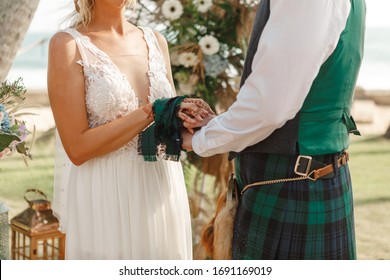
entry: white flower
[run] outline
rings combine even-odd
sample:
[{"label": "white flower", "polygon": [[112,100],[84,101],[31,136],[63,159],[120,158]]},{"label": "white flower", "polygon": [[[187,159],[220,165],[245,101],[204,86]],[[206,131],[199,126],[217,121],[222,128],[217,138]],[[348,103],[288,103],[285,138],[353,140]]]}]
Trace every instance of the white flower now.
[{"label": "white flower", "polygon": [[204,13],[208,11],[211,7],[213,5],[212,0],[195,0],[195,6],[196,6],[198,11],[202,13]]},{"label": "white flower", "polygon": [[178,20],[183,13],[183,7],[180,1],[178,0],[167,0],[163,3],[162,8],[162,13],[164,17],[171,21]]},{"label": "white flower", "polygon": [[199,46],[201,47],[202,51],[205,55],[211,55],[215,54],[219,51],[220,47],[219,41],[213,36],[209,35],[205,35],[207,36],[202,37],[199,42]]},{"label": "white flower", "polygon": [[247,7],[253,7],[258,4],[259,4],[259,1],[261,0],[240,0],[239,3],[245,5]]},{"label": "white flower", "polygon": [[176,51],[174,51],[170,53],[170,57],[171,65],[176,66],[180,65],[179,58],[180,56],[178,52]]},{"label": "white flower", "polygon": [[183,52],[185,53],[181,53],[179,57],[179,63],[184,66],[188,68],[189,67],[194,66],[197,62],[198,61],[197,57],[194,53],[190,52]]}]

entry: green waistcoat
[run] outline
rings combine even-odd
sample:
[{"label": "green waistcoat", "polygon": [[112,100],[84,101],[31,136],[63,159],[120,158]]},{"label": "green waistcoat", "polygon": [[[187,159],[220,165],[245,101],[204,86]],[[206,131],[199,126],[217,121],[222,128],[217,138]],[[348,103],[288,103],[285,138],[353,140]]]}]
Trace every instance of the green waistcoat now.
[{"label": "green waistcoat", "polygon": [[[294,155],[298,154],[305,155],[321,155],[339,152],[348,148],[349,144],[349,133],[359,134],[350,112],[352,103],[353,95],[362,59],[363,53],[366,8],[364,0],[351,0],[351,10],[344,30],[334,51],[322,66],[314,81],[301,109],[294,118],[288,121],[280,128],[275,130],[270,136],[256,144],[246,148],[239,153],[253,152],[260,153]],[[251,72],[250,67],[256,48],[250,48],[257,45],[258,40],[261,40],[261,32],[268,20],[270,12],[269,5],[263,5],[258,12],[251,41],[247,56],[246,65],[250,71],[243,71],[242,84]],[[229,158],[234,158],[238,153],[231,152]],[[270,3],[264,0],[260,3]]]},{"label": "green waistcoat", "polygon": [[307,97],[299,114],[298,148],[300,154],[311,155],[316,155],[327,154],[341,151],[348,148],[349,144],[349,133],[360,134],[350,113],[354,91],[363,55],[363,48],[365,24],[365,5],[364,1],[351,1],[351,11],[345,29],[342,33],[336,49],[321,67],[319,73],[314,81]]}]

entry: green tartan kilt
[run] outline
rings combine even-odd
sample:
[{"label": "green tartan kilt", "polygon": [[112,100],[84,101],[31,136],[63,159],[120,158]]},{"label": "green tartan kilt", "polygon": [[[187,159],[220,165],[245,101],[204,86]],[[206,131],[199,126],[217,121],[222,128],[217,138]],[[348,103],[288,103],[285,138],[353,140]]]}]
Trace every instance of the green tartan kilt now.
[{"label": "green tartan kilt", "polygon": [[[336,169],[334,178],[328,179],[320,179],[316,181],[306,180],[265,185],[253,187],[244,192],[240,199],[235,221],[232,254],[233,259],[343,259],[356,259],[356,252],[352,188],[348,164]],[[242,153],[235,160],[235,171],[239,190],[243,189],[245,185],[259,181],[297,177],[293,171],[297,156],[276,155],[253,153]],[[313,157],[314,160],[328,164],[334,161],[339,154]]]}]

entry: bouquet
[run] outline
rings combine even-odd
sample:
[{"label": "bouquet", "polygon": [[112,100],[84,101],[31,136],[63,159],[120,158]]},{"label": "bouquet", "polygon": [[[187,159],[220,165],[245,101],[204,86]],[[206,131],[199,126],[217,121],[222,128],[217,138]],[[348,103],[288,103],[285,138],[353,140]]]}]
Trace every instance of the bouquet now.
[{"label": "bouquet", "polygon": [[7,81],[2,82],[0,88],[0,159],[6,156],[8,156],[16,152],[22,154],[22,155],[31,159],[31,154],[29,153],[29,149],[26,145],[25,141],[27,136],[30,132],[26,127],[25,123],[15,118],[15,115],[23,103],[24,102],[26,90],[20,77],[19,79],[11,83]]}]

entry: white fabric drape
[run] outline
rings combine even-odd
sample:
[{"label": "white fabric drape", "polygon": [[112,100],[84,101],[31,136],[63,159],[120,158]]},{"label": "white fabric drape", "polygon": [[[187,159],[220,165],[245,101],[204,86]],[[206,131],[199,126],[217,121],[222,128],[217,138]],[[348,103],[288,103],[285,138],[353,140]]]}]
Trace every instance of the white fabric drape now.
[{"label": "white fabric drape", "polygon": [[68,184],[70,169],[72,164],[67,155],[63,147],[57,130],[56,129],[55,140],[55,154],[54,175],[54,179],[53,202],[52,207],[53,213],[59,221],[60,226],[59,230],[64,233],[66,233],[67,215],[67,206],[68,188]]}]

